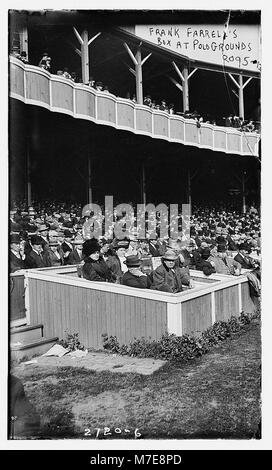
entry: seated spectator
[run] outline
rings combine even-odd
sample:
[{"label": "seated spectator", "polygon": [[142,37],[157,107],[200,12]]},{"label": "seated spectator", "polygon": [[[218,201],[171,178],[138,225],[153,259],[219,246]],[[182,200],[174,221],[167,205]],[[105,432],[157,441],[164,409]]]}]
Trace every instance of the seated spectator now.
[{"label": "seated spectator", "polygon": [[243,243],[238,246],[238,254],[233,259],[239,263],[243,269],[253,269],[257,266],[254,260],[247,255],[251,252],[251,248],[245,243]]},{"label": "seated spectator", "polygon": [[57,73],[58,76],[63,76],[63,72],[64,74],[63,70],[58,70]]},{"label": "seated spectator", "polygon": [[242,123],[243,119],[235,115],[233,117],[233,127],[236,128],[240,128]]},{"label": "seated spectator", "polygon": [[233,127],[233,114],[231,114],[226,118],[225,119],[225,126],[228,127]]},{"label": "seated spectator", "polygon": [[10,55],[11,55],[16,58],[18,59],[22,59],[21,58],[20,50],[18,46],[13,46],[11,50]]},{"label": "seated spectator", "polygon": [[204,248],[201,253],[201,256],[196,268],[197,270],[204,271],[202,272],[206,275],[209,275],[216,272],[216,271],[213,265],[208,260],[210,256],[210,249],[208,248]]},{"label": "seated spectator", "polygon": [[67,265],[68,263],[68,257],[70,253],[73,249],[72,241],[73,237],[73,235],[71,231],[67,229],[65,229],[64,232],[64,240],[61,246],[62,249],[64,254],[64,264]]},{"label": "seated spectator", "polygon": [[139,288],[150,288],[151,284],[150,277],[146,274],[143,273],[140,269],[141,261],[137,255],[127,256],[125,263],[128,269],[128,270],[122,277],[122,284],[127,286]]},{"label": "seated spectator", "polygon": [[172,102],[170,105],[169,103],[168,110],[169,115],[170,114],[174,114],[175,112],[174,108],[174,104]]},{"label": "seated spectator", "polygon": [[11,234],[10,237],[10,246],[9,261],[9,265],[10,273],[20,270],[25,268],[25,255],[23,246],[21,242],[21,237],[17,234]]},{"label": "seated spectator", "polygon": [[176,293],[183,291],[182,284],[188,285],[188,277],[184,276],[180,268],[176,266],[176,264],[178,257],[174,251],[169,249],[165,253],[162,258],[162,264],[158,267],[157,267],[153,273],[153,280],[151,288],[155,290],[163,291],[167,292]]},{"label": "seated spectator", "polygon": [[112,245],[112,254],[108,257],[107,261],[107,265],[110,269],[116,278],[117,282],[120,283],[123,275],[127,270],[127,266],[123,263],[126,259],[125,255],[127,249],[129,245],[129,241],[125,240],[114,240],[113,244]]},{"label": "seated spectator", "polygon": [[91,281],[110,282],[114,282],[116,278],[113,274],[111,270],[107,265],[103,258],[100,255],[100,250],[101,248],[97,240],[93,238],[93,239],[86,240],[83,244],[82,254],[84,263],[82,267],[82,277]]},{"label": "seated spectator", "polygon": [[47,264],[47,260],[44,258],[42,245],[43,241],[41,237],[37,235],[34,235],[31,239],[31,245],[32,249],[27,253],[25,262],[26,268],[42,268],[48,266]]},{"label": "seated spectator", "polygon": [[22,51],[20,55],[20,59],[23,63],[28,64],[29,62],[27,58],[27,55],[25,51]]},{"label": "seated spectator", "polygon": [[38,66],[50,72],[51,68],[51,56],[50,58],[47,52],[44,52],[40,61],[39,62]]},{"label": "seated spectator", "polygon": [[241,270],[241,266],[238,262],[231,258],[227,256],[227,250],[226,245],[218,244],[217,248],[217,252],[213,249],[210,256],[207,261],[211,264],[213,268],[215,268],[216,273],[222,274],[235,275],[240,275]]},{"label": "seated spectator", "polygon": [[44,252],[44,257],[47,266],[62,266],[64,263],[64,259],[62,250],[60,253],[59,248],[60,248],[59,244],[57,240],[51,240],[53,239],[49,240],[49,247],[45,254]]},{"label": "seated spectator", "polygon": [[75,72],[71,72],[71,79],[74,83],[75,82],[77,81],[76,77],[77,79],[76,74]]},{"label": "seated spectator", "polygon": [[150,95],[146,95],[148,96],[144,97],[144,101],[143,104],[149,107],[151,107],[152,103],[151,97]]},{"label": "seated spectator", "polygon": [[98,91],[103,91],[103,83],[101,81],[97,81],[95,84],[95,89]]},{"label": "seated spectator", "polygon": [[168,113],[168,109],[167,105],[166,100],[163,99],[161,102],[159,109],[163,111],[167,111]]},{"label": "seated spectator", "polygon": [[109,88],[108,86],[104,86],[103,92],[106,93],[110,93]]},{"label": "seated spectator", "polygon": [[93,77],[91,75],[89,78],[88,86],[93,87],[94,89],[95,85],[95,81]]},{"label": "seated spectator", "polygon": [[69,72],[67,67],[64,67],[63,74],[64,78],[70,79],[72,78],[70,73]]},{"label": "seated spectator", "polygon": [[77,238],[72,241],[73,248],[72,251],[69,252],[67,259],[67,264],[69,265],[73,265],[81,263],[82,259],[82,252],[84,240],[81,238]]}]

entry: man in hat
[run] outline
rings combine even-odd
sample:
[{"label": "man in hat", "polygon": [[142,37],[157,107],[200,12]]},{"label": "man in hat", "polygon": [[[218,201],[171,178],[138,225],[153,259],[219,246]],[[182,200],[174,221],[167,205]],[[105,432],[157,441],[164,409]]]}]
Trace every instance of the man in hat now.
[{"label": "man in hat", "polygon": [[60,247],[57,239],[50,239],[49,242],[49,246],[47,250],[43,255],[44,261],[45,259],[46,266],[62,266],[64,263],[63,252],[59,250]]},{"label": "man in hat", "polygon": [[127,257],[125,263],[129,271],[123,274],[121,282],[124,285],[132,287],[140,288],[144,288],[146,289],[151,287],[151,281],[149,276],[141,271],[140,267],[141,265],[141,261],[138,255],[131,255]]},{"label": "man in hat", "polygon": [[97,81],[95,84],[95,89],[98,91],[103,91],[103,83],[101,81]]},{"label": "man in hat", "polygon": [[64,264],[67,265],[68,263],[68,257],[70,253],[71,252],[73,251],[73,247],[72,243],[73,235],[70,230],[66,229],[64,231],[64,240],[61,246],[62,250],[64,254]]},{"label": "man in hat", "polygon": [[21,237],[17,234],[11,234],[10,237],[10,246],[9,261],[9,265],[10,273],[14,272],[18,270],[26,268],[25,267],[25,256],[23,248],[21,244]]},{"label": "man in hat", "polygon": [[238,252],[234,259],[236,261],[240,264],[243,269],[253,269],[257,266],[254,260],[248,256],[251,251],[251,248],[245,243],[243,243],[238,246]]},{"label": "man in hat", "polygon": [[107,265],[115,276],[117,280],[117,282],[121,282],[122,277],[123,275],[128,269],[125,263],[124,262],[126,259],[126,253],[127,249],[129,246],[129,240],[119,240],[115,239],[112,244],[112,254],[108,257],[107,261]]},{"label": "man in hat", "polygon": [[82,259],[82,252],[84,240],[81,238],[77,238],[72,241],[73,249],[73,250],[69,252],[69,254],[67,258],[67,264],[70,265],[75,265],[81,263]]},{"label": "man in hat", "polygon": [[[217,247],[217,252],[213,254],[209,257],[207,261],[210,262],[210,263],[217,273],[221,274],[234,275],[240,275],[241,271],[241,266],[238,262],[233,259],[229,257],[228,257],[226,252],[227,250],[226,245],[222,244],[218,244]],[[206,271],[205,274],[207,274]]]},{"label": "man in hat", "polygon": [[47,266],[46,260],[44,258],[42,252],[43,254],[43,249],[42,247],[43,241],[41,237],[37,235],[34,235],[31,239],[31,244],[32,248],[30,252],[26,255],[26,261],[25,263],[27,268],[42,268]]},{"label": "man in hat", "polygon": [[174,250],[168,249],[165,253],[162,258],[162,264],[155,269],[152,276],[153,280],[151,288],[155,290],[163,291],[167,292],[176,293],[183,291],[182,285],[190,286],[190,278],[176,265],[178,257]]},{"label": "man in hat", "polygon": [[43,224],[39,226],[37,230],[37,233],[40,237],[42,241],[42,245],[43,249],[44,252],[48,250],[49,246],[48,238],[49,230],[47,226],[48,225]]}]

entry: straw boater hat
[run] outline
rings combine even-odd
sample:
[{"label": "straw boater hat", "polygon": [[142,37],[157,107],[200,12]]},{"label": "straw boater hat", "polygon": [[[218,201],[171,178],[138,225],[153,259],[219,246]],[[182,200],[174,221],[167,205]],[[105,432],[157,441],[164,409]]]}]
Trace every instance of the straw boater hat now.
[{"label": "straw boater hat", "polygon": [[168,249],[162,257],[163,260],[174,261],[178,259],[178,255],[173,251],[174,250]]}]

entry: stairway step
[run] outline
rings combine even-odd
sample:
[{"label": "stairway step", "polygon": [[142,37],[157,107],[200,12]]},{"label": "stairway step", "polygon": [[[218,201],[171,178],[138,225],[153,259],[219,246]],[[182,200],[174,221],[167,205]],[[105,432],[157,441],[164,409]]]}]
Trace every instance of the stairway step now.
[{"label": "stairway step", "polygon": [[25,343],[29,343],[32,341],[40,339],[43,337],[43,324],[37,324],[35,325],[30,325],[19,327],[15,327],[10,329],[10,342],[13,343],[18,343],[16,342]]},{"label": "stairway step", "polygon": [[46,352],[58,341],[58,337],[47,338],[43,337],[43,338],[32,341],[28,343],[19,343],[21,342],[14,343],[10,343],[10,351],[12,360],[22,360],[22,359],[26,360],[30,359],[34,356],[40,356]]}]

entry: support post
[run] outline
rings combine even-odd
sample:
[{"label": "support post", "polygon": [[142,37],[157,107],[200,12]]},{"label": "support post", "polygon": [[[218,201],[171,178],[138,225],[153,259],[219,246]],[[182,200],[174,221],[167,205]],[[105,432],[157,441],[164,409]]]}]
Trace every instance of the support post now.
[{"label": "support post", "polygon": [[243,171],[242,174],[242,212],[245,213],[246,211],[246,206],[245,189],[245,171]]},{"label": "support post", "polygon": [[142,163],[142,202],[145,206],[146,204],[146,182],[145,167],[144,160]]},{"label": "support post", "polygon": [[31,191],[31,169],[30,150],[30,140],[28,135],[27,138],[27,203],[29,208],[31,205],[32,196]]},{"label": "support post", "polygon": [[82,39],[83,41],[81,45],[81,51],[82,71],[82,80],[84,84],[88,84],[89,80],[89,59],[88,40],[88,32],[89,31],[85,30],[82,33]]},{"label": "support post", "polygon": [[92,178],[91,169],[92,171],[91,164],[91,155],[90,146],[88,146],[87,159],[88,157],[88,203],[91,204],[92,204],[93,200],[92,187]]},{"label": "support post", "polygon": [[143,104],[143,96],[142,77],[142,67],[141,52],[140,48],[138,48],[136,53],[136,57],[137,65],[135,65],[136,79],[136,93],[137,103],[139,104]]},{"label": "support post", "polygon": [[183,72],[182,72],[184,80],[183,81],[183,112],[188,111],[189,109],[189,93],[188,74],[188,67],[186,66],[183,67]]},{"label": "support post", "polygon": [[25,26],[24,24],[20,33],[20,50],[21,52],[24,51],[26,52],[26,57],[28,61],[28,32],[26,24]]},{"label": "support post", "polygon": [[191,193],[191,174],[190,169],[188,166],[187,178],[187,182],[188,198],[188,203],[191,209],[192,200]]},{"label": "support post", "polygon": [[241,117],[244,121],[244,105],[243,86],[243,75],[241,74],[239,74],[239,117]]}]

